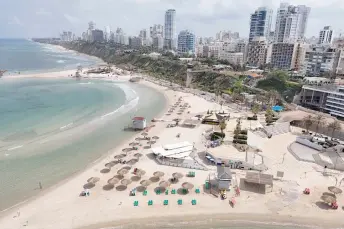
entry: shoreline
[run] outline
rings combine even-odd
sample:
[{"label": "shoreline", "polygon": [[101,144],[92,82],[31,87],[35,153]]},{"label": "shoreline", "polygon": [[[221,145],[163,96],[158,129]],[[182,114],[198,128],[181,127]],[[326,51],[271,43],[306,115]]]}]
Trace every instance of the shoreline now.
[{"label": "shoreline", "polygon": [[[14,212],[16,208],[19,208],[26,204],[28,204],[42,197],[50,192],[56,188],[74,179],[79,175],[96,165],[101,161],[112,155],[115,151],[122,147],[127,142],[132,142],[138,136],[140,132],[136,132],[132,136],[122,140],[116,144],[117,146],[112,148],[107,152],[104,153],[99,157],[95,160],[89,163],[79,170],[71,174],[66,178],[47,188],[42,190],[41,192],[33,196],[14,205],[0,211],[0,219],[4,217],[12,211]],[[7,80],[13,79],[28,78],[47,78],[45,79],[54,78],[72,78],[64,75],[72,71],[75,72],[74,70],[68,70],[64,71],[54,72],[52,75],[51,72],[35,74],[22,74],[17,76],[9,75],[3,78]],[[128,81],[131,76],[119,76],[117,80],[106,78],[94,78],[90,77],[87,79],[100,80],[110,80],[115,82],[118,81]],[[169,104],[169,99],[164,93],[160,93],[164,96],[165,104],[162,110],[157,115],[156,113],[156,118],[160,117],[167,111]],[[152,90],[156,90],[151,85],[143,84],[148,88]]]}]

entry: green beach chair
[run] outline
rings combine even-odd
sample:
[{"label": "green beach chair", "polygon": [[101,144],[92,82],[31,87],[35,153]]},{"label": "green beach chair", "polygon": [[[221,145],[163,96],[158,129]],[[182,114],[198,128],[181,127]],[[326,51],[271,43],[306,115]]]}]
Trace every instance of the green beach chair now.
[{"label": "green beach chair", "polygon": [[159,188],[156,192],[157,195],[160,195],[161,194],[161,190]]},{"label": "green beach chair", "polygon": [[148,193],[146,189],[143,193],[144,196],[147,196]]},{"label": "green beach chair", "polygon": [[176,190],[174,189],[172,189],[171,194],[176,194]]},{"label": "green beach chair", "polygon": [[153,205],[153,201],[151,200],[148,201],[148,206],[152,206]]},{"label": "green beach chair", "polygon": [[177,201],[178,205],[182,205],[183,201],[182,203],[182,199],[180,199]]},{"label": "green beach chair", "polygon": [[168,195],[169,193],[169,191],[167,189],[165,192],[165,195]]},{"label": "green beach chair", "polygon": [[198,202],[194,199],[191,201],[192,205],[196,205],[197,203]]},{"label": "green beach chair", "polygon": [[197,195],[198,194],[200,193],[200,189],[196,189],[195,191]]},{"label": "green beach chair", "polygon": [[168,200],[164,200],[163,204],[166,205],[168,205]]},{"label": "green beach chair", "polygon": [[188,190],[187,189],[183,189],[182,193],[183,191],[183,194],[187,194],[188,192]]},{"label": "green beach chair", "polygon": [[134,206],[138,206],[139,204],[139,202],[138,201],[134,201]]}]

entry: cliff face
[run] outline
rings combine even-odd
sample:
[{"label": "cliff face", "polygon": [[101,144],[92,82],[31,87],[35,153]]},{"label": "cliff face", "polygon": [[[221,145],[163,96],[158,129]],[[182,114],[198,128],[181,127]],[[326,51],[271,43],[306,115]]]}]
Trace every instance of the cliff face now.
[{"label": "cliff face", "polygon": [[[159,78],[175,82],[181,85],[185,85],[187,70],[187,64],[174,57],[169,55],[165,56],[161,56],[158,58],[152,58],[147,55],[141,54],[145,50],[141,50],[133,53],[125,53],[125,48],[114,44],[104,43],[89,43],[81,41],[76,42],[72,42],[61,44],[63,46],[68,49],[74,50],[82,53],[98,57],[108,63],[113,64],[125,69],[132,70],[136,70],[150,75]],[[232,86],[235,79],[232,77],[208,70],[203,72],[194,73],[195,76],[192,81],[192,87],[196,87],[208,91],[213,92],[217,90],[221,90],[226,89]]]}]

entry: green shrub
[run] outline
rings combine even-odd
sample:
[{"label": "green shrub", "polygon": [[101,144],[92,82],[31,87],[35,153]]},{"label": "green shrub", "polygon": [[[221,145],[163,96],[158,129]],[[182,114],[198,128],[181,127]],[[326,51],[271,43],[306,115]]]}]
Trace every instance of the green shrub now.
[{"label": "green shrub", "polygon": [[241,130],[240,133],[241,134],[247,135],[247,130]]},{"label": "green shrub", "polygon": [[215,132],[211,134],[211,141],[213,141],[225,138],[225,133],[217,132]]},{"label": "green shrub", "polygon": [[247,136],[245,135],[239,135],[235,137],[237,140],[247,140]]},{"label": "green shrub", "polygon": [[234,138],[233,143],[242,144],[247,144],[247,141],[245,140],[235,139]]}]

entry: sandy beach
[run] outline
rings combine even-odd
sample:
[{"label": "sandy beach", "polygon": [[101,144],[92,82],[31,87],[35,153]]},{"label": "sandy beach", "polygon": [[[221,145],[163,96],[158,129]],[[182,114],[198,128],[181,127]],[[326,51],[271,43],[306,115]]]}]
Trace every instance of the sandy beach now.
[{"label": "sandy beach", "polygon": [[[122,149],[127,148],[141,133],[117,146],[113,151],[98,160],[76,175],[47,190],[43,190],[40,195],[22,204],[0,213],[0,228],[4,229],[31,228],[35,229],[108,228],[118,225],[137,224],[144,222],[164,222],[205,220],[214,218],[233,220],[290,223],[305,225],[329,227],[344,227],[342,203],[344,199],[340,194],[337,198],[341,209],[335,210],[329,209],[320,202],[320,197],[323,192],[327,192],[327,188],[343,178],[343,174],[336,171],[328,171],[328,175],[324,176],[322,167],[315,164],[297,161],[288,151],[288,146],[297,138],[293,131],[267,139],[261,139],[262,144],[261,149],[265,164],[269,169],[265,172],[276,176],[277,171],[283,171],[285,176],[281,179],[275,179],[272,192],[264,194],[242,191],[234,208],[229,205],[228,200],[221,200],[213,195],[207,193],[203,186],[210,173],[216,173],[216,167],[207,165],[207,170],[194,170],[197,176],[193,177],[184,176],[177,184],[171,184],[170,189],[179,189],[184,181],[194,184],[194,188],[186,195],[180,194],[156,195],[154,191],[162,180],[168,180],[176,172],[187,174],[191,169],[167,166],[158,164],[151,154],[151,149],[147,148],[147,143],[143,141],[136,151],[131,151],[124,157],[128,161],[133,159],[136,153],[142,154],[137,163],[131,166],[129,173],[124,175],[125,179],[132,180],[134,168],[144,169],[145,173],[139,181],[132,181],[122,192],[118,184],[108,190],[108,180],[117,175],[117,171],[126,166],[122,164],[116,164],[106,173],[101,173],[107,163],[114,161],[114,156],[123,154]],[[220,105],[195,95],[170,89],[148,80],[141,80],[139,83],[160,91],[164,94],[168,102],[165,110],[158,118],[164,121],[151,123],[153,127],[147,132],[150,137],[155,136],[160,137],[152,147],[184,141],[192,142],[199,153],[206,150],[203,134],[212,126],[202,125],[192,129],[178,126],[173,128],[166,128],[167,124],[172,123],[173,118],[187,119],[210,110],[221,110]],[[133,196],[129,196],[129,191],[140,186],[140,181],[150,179],[155,171],[162,171],[164,176],[147,187],[147,197],[140,192]],[[169,107],[176,103],[180,99],[191,106],[183,114],[179,115],[175,112],[170,115],[166,113]],[[14,77],[67,77],[71,74],[75,74],[75,70],[42,74],[19,75]],[[90,188],[90,196],[80,198],[79,194],[90,177],[98,177],[99,181],[95,183],[95,187]],[[223,106],[223,109],[236,117],[247,116],[250,112],[237,110],[232,107]],[[129,81],[130,76],[104,75],[105,79]],[[236,124],[236,119],[231,119],[227,125],[226,133],[230,134]],[[232,170],[237,180],[245,176],[246,171],[240,170]],[[311,195],[303,195],[302,191],[307,187],[311,189]],[[146,204],[150,199],[154,202],[153,207]],[[163,200],[169,200],[169,206],[163,205]],[[179,199],[183,199],[183,205],[176,204]],[[197,205],[190,204],[193,199],[197,199]],[[229,198],[234,195],[233,190],[228,193]],[[200,193],[194,192],[196,188],[200,188]],[[138,201],[138,206],[133,206],[134,201]],[[203,160],[196,155],[195,160]]]}]

